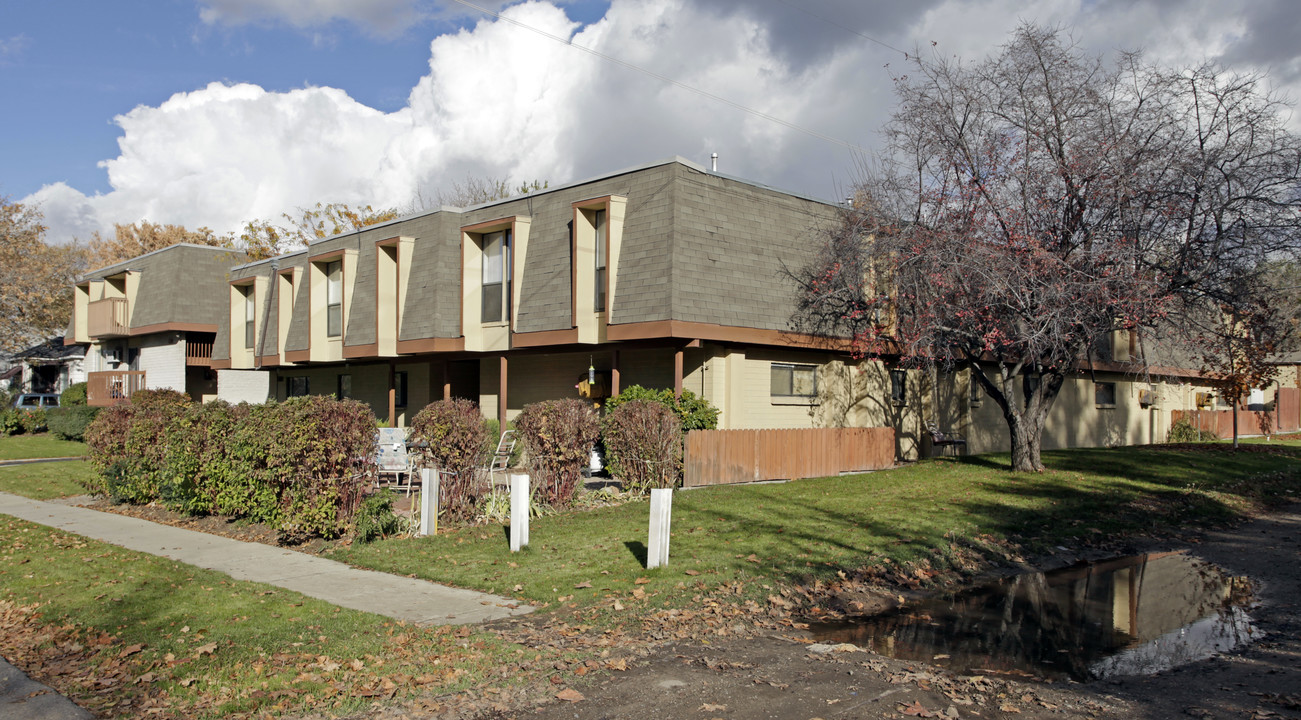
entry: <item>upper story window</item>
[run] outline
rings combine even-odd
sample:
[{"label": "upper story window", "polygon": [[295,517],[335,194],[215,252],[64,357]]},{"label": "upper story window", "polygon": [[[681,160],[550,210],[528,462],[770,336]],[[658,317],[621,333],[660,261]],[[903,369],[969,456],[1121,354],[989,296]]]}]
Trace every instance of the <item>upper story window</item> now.
[{"label": "upper story window", "polygon": [[324,273],[326,277],[326,285],[327,337],[333,338],[342,336],[343,304],[343,291],[342,264],[341,260],[335,260],[324,264]]},{"label": "upper story window", "polygon": [[255,290],[253,285],[248,285],[240,288],[241,294],[243,295],[244,313],[244,345],[246,349],[251,349],[255,348],[255,334],[256,330],[255,323],[256,314],[255,305]]},{"label": "upper story window", "polygon": [[482,237],[482,288],[481,323],[495,323],[506,322],[510,316],[511,302],[511,253],[510,249],[511,237],[510,230],[485,233]]},{"label": "upper story window", "polygon": [[595,263],[594,286],[594,312],[604,312],[606,308],[606,302],[607,284],[606,280],[607,270],[607,228],[606,211],[602,209],[593,212],[593,223],[595,231]]}]

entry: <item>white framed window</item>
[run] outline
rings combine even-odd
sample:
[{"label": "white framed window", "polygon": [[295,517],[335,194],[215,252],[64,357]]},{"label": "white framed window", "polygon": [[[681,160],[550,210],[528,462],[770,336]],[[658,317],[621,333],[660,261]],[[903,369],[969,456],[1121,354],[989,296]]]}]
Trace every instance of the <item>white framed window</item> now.
[{"label": "white framed window", "polygon": [[326,263],[323,268],[326,279],[327,338],[341,337],[342,331],[343,280],[342,275],[342,260],[335,260]]},{"label": "white framed window", "polygon": [[783,363],[772,363],[770,374],[770,393],[773,398],[804,398],[811,399],[817,397],[817,368],[813,365],[807,365]]},{"label": "white framed window", "polygon": [[255,319],[256,315],[255,300],[255,292],[253,284],[241,287],[241,291],[244,301],[244,346],[248,349],[255,349]]},{"label": "white framed window", "polygon": [[482,263],[482,284],[481,323],[505,323],[510,318],[511,300],[511,283],[510,250],[511,234],[510,229],[482,234],[481,244],[483,256]]},{"label": "white framed window", "polygon": [[595,231],[595,262],[594,285],[594,312],[602,312],[606,311],[607,275],[607,231],[606,210],[602,209],[593,212],[593,224]]}]

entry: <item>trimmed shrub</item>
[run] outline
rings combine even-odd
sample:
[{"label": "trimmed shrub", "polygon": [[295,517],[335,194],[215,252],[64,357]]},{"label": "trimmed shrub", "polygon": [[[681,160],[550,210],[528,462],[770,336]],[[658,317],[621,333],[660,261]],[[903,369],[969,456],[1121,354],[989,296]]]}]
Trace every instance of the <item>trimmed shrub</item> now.
[{"label": "trimmed shrub", "polygon": [[23,427],[20,415],[22,411],[7,406],[5,407],[0,407],[0,436],[10,436],[23,432]]},{"label": "trimmed shrub", "polygon": [[65,440],[82,441],[86,430],[89,425],[99,413],[100,408],[88,406],[84,405],[70,405],[53,408],[46,411],[47,421],[49,432],[58,439]]},{"label": "trimmed shrub", "polygon": [[473,516],[475,509],[474,491],[477,474],[486,464],[491,451],[489,430],[477,405],[469,400],[455,398],[448,400],[440,400],[425,406],[412,420],[409,439],[413,442],[426,443],[428,447],[420,450],[422,465],[453,474],[442,476],[439,487],[439,504],[452,518],[467,519]]},{"label": "trimmed shrub", "polygon": [[88,401],[87,392],[87,382],[79,382],[71,385],[60,394],[60,407],[79,406],[86,406]]},{"label": "trimmed shrub", "polygon": [[717,428],[719,411],[706,400],[697,396],[690,391],[684,390],[680,398],[676,397],[671,389],[654,390],[637,385],[633,385],[621,390],[620,394],[609,399],[606,404],[606,412],[611,412],[623,404],[635,400],[647,400],[659,403],[671,410],[678,417],[683,432],[700,429],[712,430]]},{"label": "trimmed shrub", "polygon": [[[189,397],[176,390],[140,390],[132,395],[130,405],[114,407],[100,413],[87,429],[86,434],[91,459],[103,473],[111,466],[117,466],[119,476],[112,487],[105,490],[115,499],[122,502],[142,504],[159,500],[159,487],[165,480],[167,453],[166,431],[194,404]],[[100,418],[110,418],[102,425],[112,436],[100,432]]]},{"label": "trimmed shrub", "polygon": [[1191,443],[1216,442],[1220,439],[1215,433],[1200,430],[1184,417],[1172,424],[1168,432],[1166,440],[1167,443]]},{"label": "trimmed shrub", "polygon": [[680,422],[674,412],[659,402],[648,400],[634,400],[621,404],[602,421],[602,434],[612,475],[620,479],[624,490],[645,495],[651,488],[670,488],[678,485],[681,478],[683,435]]},{"label": "trimmed shrub", "polygon": [[398,535],[403,531],[404,522],[393,511],[393,498],[390,492],[383,490],[364,499],[355,516],[353,537],[356,542],[365,543]]},{"label": "trimmed shrub", "polygon": [[228,466],[229,445],[237,423],[248,415],[247,405],[232,406],[224,401],[218,400],[213,402],[191,406],[166,431],[166,455],[164,476],[159,488],[160,499],[177,511],[194,515],[211,513],[214,508],[215,489],[226,476],[220,471]]},{"label": "trimmed shrub", "polygon": [[566,506],[571,503],[581,477],[581,470],[590,460],[590,451],[599,434],[599,423],[594,410],[585,402],[573,398],[540,402],[525,406],[515,421],[515,425],[525,445],[528,465],[536,486],[536,490],[542,502],[557,507]]},{"label": "trimmed shrub", "polygon": [[48,427],[47,416],[47,411],[43,409],[28,410],[26,409],[17,409],[18,422],[22,432],[32,434],[46,431]]}]

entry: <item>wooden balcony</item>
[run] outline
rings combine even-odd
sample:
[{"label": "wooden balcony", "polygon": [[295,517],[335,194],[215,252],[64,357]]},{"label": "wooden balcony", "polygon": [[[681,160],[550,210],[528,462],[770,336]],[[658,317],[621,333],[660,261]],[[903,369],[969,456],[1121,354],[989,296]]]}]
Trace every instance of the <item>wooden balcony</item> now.
[{"label": "wooden balcony", "polygon": [[213,341],[202,342],[186,341],[186,366],[211,367],[212,363]]},{"label": "wooden balcony", "polygon": [[128,307],[126,298],[109,298],[88,303],[87,328],[90,338],[115,337],[122,337],[128,335]]},{"label": "wooden balcony", "polygon": [[87,374],[87,404],[96,407],[107,407],[116,405],[129,404],[131,394],[138,390],[145,388],[145,371],[103,371],[101,372],[91,372]]}]

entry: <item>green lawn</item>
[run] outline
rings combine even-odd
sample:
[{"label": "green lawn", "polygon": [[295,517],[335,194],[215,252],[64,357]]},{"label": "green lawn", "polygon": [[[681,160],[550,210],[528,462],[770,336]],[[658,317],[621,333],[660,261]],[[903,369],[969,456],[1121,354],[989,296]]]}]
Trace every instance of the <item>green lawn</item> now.
[{"label": "green lawn", "polygon": [[[61,668],[59,689],[98,714],[125,718],[150,717],[149,707],[167,707],[166,717],[226,717],[234,714],[272,711],[349,713],[378,698],[422,693],[436,696],[493,679],[502,687],[510,685],[506,662],[524,651],[487,632],[449,627],[420,628],[398,624],[376,615],[343,609],[280,588],[232,580],[225,575],[101,543],[0,515],[0,615],[7,623],[0,638],[22,649],[14,659],[42,657]],[[68,663],[66,652],[90,658],[88,664],[79,667]],[[18,607],[40,603],[36,618]]]},{"label": "green lawn", "polygon": [[82,460],[30,463],[0,467],[0,491],[19,495],[38,500],[79,495],[88,492],[77,480],[92,477],[94,470],[90,463]]},{"label": "green lawn", "polygon": [[47,433],[31,435],[0,436],[0,460],[70,457],[80,457],[86,455],[87,447],[85,443],[72,441],[59,440]]},{"label": "green lawn", "polygon": [[709,488],[675,493],[670,567],[648,572],[643,567],[649,508],[645,502],[531,521],[531,548],[515,555],[509,554],[506,532],[501,526],[455,530],[435,538],[395,539],[337,549],[332,556],[360,566],[521,597],[533,602],[553,602],[566,595],[581,605],[632,589],[637,578],[650,579],[637,587],[690,602],[677,583],[712,585],[742,577],[782,583],[834,576],[837,571],[870,568],[887,571],[911,562],[951,568],[1009,539],[1031,550],[1122,533],[1167,532],[1228,521],[1265,503],[1293,497],[1301,487],[1301,448],[1293,441],[1287,455],[1166,450],[1135,448],[1045,452],[1046,472],[1036,475],[1011,475],[1006,455],[924,461],[892,471],[776,484]]}]

